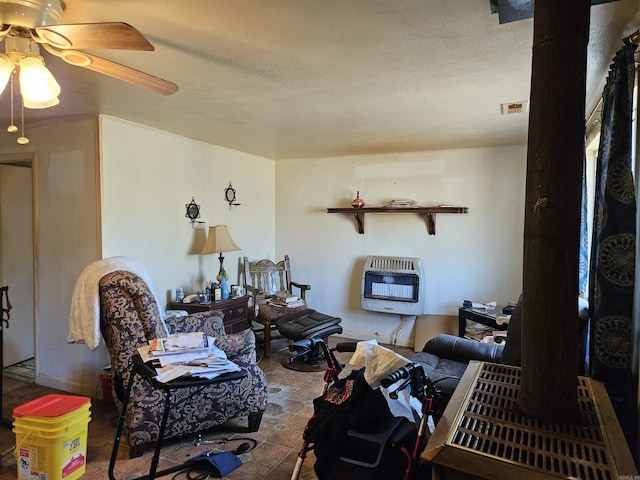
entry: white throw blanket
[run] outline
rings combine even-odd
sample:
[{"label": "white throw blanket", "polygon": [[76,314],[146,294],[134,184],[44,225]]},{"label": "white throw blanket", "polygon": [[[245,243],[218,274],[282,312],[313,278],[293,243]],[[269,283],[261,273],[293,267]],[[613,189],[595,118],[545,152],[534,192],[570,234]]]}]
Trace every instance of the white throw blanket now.
[{"label": "white throw blanket", "polygon": [[128,257],[120,256],[96,261],[88,265],[80,274],[76,282],[72,298],[69,322],[69,332],[67,340],[70,343],[84,343],[92,350],[97,349],[101,341],[100,328],[100,315],[99,282],[103,276],[114,271],[123,270],[136,274],[145,282],[155,298],[160,312],[160,319],[163,323],[164,312],[153,287],[151,277],[146,267],[136,260]]}]

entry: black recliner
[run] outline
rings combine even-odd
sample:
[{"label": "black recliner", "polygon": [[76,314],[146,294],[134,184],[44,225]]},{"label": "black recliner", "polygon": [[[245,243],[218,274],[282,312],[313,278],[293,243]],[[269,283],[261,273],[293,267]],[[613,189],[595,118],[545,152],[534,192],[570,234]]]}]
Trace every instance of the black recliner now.
[{"label": "black recliner", "polygon": [[[451,397],[470,361],[480,361],[496,363],[502,363],[503,351],[507,344],[501,343],[482,343],[477,341],[446,334],[440,334],[427,342],[421,352],[416,352],[410,357],[411,361],[422,365],[427,376],[436,384],[446,401]],[[511,341],[507,343],[517,343]]]},{"label": "black recliner", "polygon": [[[409,358],[413,362],[423,364],[425,373],[432,381],[436,382],[446,402],[451,397],[470,361],[479,361],[520,366],[521,360],[522,296],[521,295],[509,321],[507,332],[507,341],[503,343],[484,343],[447,334],[440,334],[428,341],[420,352],[415,353]],[[588,320],[588,301],[579,297],[578,302],[579,330],[579,374],[584,375],[587,370],[585,357]]]}]

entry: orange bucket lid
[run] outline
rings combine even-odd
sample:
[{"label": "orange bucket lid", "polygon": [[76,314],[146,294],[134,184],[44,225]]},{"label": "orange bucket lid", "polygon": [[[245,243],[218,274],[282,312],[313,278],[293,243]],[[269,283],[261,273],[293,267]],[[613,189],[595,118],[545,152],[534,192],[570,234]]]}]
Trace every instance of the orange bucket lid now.
[{"label": "orange bucket lid", "polygon": [[56,394],[49,394],[36,399],[17,407],[13,411],[14,418],[21,418],[25,416],[54,417],[61,416],[76,410],[90,402],[90,397],[75,396]]}]

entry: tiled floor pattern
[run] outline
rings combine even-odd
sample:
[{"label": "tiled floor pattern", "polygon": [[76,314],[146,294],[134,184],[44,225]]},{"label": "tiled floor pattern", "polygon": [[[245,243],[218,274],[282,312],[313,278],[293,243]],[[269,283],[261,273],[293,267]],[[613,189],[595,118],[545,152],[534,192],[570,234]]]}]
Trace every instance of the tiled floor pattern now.
[{"label": "tiled floor pattern", "polygon": [[[159,468],[165,468],[180,463],[207,450],[218,451],[235,449],[240,442],[232,441],[234,437],[249,437],[257,441],[257,447],[248,453],[240,455],[243,465],[224,477],[231,480],[286,480],[290,479],[301,443],[303,430],[313,412],[312,400],[319,395],[323,381],[323,372],[300,372],[284,368],[281,363],[289,354],[285,340],[278,340],[272,343],[274,352],[269,359],[262,359],[259,364],[267,376],[269,395],[268,406],[258,432],[249,433],[218,432],[204,436],[204,442],[222,438],[230,439],[226,444],[203,443],[198,446],[194,445],[196,438],[192,437],[168,443],[163,447]],[[83,480],[102,480],[108,478],[107,471],[116,428],[118,412],[114,405],[105,405],[100,399],[92,399],[91,418],[88,426],[87,467]],[[8,375],[3,376],[3,418],[11,420],[13,408],[46,394],[56,392],[51,389],[15,379]],[[148,451],[141,458],[128,459],[128,450],[126,446],[120,450],[116,466],[116,480],[125,480],[147,473],[152,452]],[[8,429],[0,427],[0,479],[17,479],[16,461],[10,450],[15,443],[15,434]],[[314,458],[311,451],[303,466],[301,480],[312,480],[316,478],[313,469]],[[335,353],[340,362],[348,362],[351,353]],[[407,357],[412,353],[410,349],[400,347],[395,349]],[[332,338],[330,344],[336,343]],[[183,475],[177,478],[187,478]]]}]

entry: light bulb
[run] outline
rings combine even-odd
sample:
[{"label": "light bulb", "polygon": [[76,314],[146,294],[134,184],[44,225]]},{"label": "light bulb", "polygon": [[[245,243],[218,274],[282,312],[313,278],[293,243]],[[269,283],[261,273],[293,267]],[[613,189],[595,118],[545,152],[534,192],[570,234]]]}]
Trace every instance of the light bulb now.
[{"label": "light bulb", "polygon": [[32,108],[45,108],[58,104],[57,98],[60,93],[60,86],[51,73],[44,65],[43,60],[39,57],[25,57],[20,62],[20,73],[19,77],[21,92],[24,102],[25,107]]},{"label": "light bulb", "polygon": [[41,102],[32,101],[32,100],[24,96],[23,97],[23,103],[26,108],[37,109],[48,108],[59,104],[59,100],[58,97],[55,97],[50,100]]},{"label": "light bulb", "polygon": [[0,93],[1,95],[8,83],[12,73],[15,67],[7,55],[3,54],[0,54]]}]

